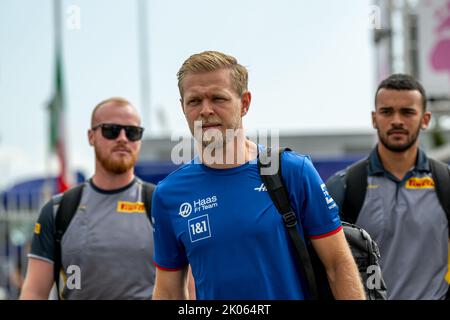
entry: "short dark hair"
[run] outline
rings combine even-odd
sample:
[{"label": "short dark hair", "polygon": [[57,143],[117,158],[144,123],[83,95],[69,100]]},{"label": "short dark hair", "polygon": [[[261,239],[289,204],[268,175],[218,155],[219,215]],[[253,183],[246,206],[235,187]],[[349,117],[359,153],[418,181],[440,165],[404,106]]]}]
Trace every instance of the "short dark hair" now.
[{"label": "short dark hair", "polygon": [[425,112],[427,108],[427,99],[425,90],[421,83],[414,78],[410,75],[404,74],[393,74],[386,79],[382,81],[379,85],[375,94],[375,106],[376,108],[377,98],[378,94],[381,89],[396,90],[415,90],[419,91],[422,97],[422,101],[423,111]]}]

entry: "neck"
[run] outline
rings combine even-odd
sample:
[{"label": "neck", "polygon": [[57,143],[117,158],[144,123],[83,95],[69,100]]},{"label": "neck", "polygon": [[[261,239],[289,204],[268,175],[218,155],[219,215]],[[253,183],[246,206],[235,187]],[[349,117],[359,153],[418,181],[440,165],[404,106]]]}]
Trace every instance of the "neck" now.
[{"label": "neck", "polygon": [[97,164],[95,172],[92,178],[94,184],[97,187],[104,190],[112,190],[119,189],[126,186],[131,183],[134,178],[134,168],[131,169],[124,173],[120,174],[115,174],[107,171],[103,168]]},{"label": "neck", "polygon": [[228,169],[240,166],[254,159],[256,159],[257,155],[257,145],[244,137],[235,137],[234,142],[227,142],[223,148],[211,150],[204,148],[199,154],[200,159],[203,164],[209,167],[216,169]]},{"label": "neck", "polygon": [[379,156],[384,168],[389,172],[400,180],[402,180],[406,174],[411,168],[415,166],[417,158],[418,151],[418,147],[419,146],[415,145],[408,149],[403,152],[394,152],[388,149],[379,143],[377,148]]}]

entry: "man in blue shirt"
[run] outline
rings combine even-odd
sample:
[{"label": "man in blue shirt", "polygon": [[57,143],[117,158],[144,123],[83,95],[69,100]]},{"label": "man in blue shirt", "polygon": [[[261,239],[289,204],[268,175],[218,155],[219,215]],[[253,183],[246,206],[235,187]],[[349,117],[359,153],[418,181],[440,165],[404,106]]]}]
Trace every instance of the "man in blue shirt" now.
[{"label": "man in blue shirt", "polygon": [[[192,56],[186,60],[178,73],[182,109],[200,150],[199,156],[170,175],[159,184],[153,196],[154,238],[155,251],[154,262],[157,268],[153,299],[187,299],[187,266],[191,265],[198,299],[305,299],[307,295],[294,260],[294,251],[281,217],[270,198],[261,180],[256,161],[258,151],[264,148],[246,140],[241,119],[247,114],[252,96],[247,89],[248,71],[232,57],[219,52],[208,51]],[[337,207],[329,196],[321,179],[308,158],[292,152],[284,152],[281,163],[283,175],[292,205],[304,228],[304,237],[310,238],[314,247],[325,266],[334,296],[339,299],[364,299],[364,292],[355,263],[344,237]]]}]

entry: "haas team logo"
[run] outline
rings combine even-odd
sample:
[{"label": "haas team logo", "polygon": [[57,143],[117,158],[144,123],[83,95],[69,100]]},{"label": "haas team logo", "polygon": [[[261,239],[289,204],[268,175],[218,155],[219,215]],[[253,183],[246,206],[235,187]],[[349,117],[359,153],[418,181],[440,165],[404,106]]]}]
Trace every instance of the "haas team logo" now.
[{"label": "haas team logo", "polygon": [[186,202],[180,205],[179,214],[180,215],[183,217],[187,217],[191,214],[192,210],[192,207],[190,203]]}]

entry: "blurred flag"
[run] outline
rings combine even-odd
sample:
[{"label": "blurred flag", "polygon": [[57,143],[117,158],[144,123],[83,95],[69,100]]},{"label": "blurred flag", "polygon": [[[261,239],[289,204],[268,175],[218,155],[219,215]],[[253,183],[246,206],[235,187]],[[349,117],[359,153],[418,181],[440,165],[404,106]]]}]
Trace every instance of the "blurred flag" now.
[{"label": "blurred flag", "polygon": [[57,193],[63,192],[69,188],[67,177],[67,170],[65,147],[65,141],[64,110],[63,83],[62,68],[62,64],[59,47],[56,51],[56,67],[54,96],[52,98],[49,104],[50,124],[50,130],[49,134],[50,138],[50,153],[57,156],[59,165],[59,170],[57,180]]},{"label": "blurred flag", "polygon": [[59,0],[53,0],[54,18],[55,72],[54,80],[55,82],[54,93],[48,107],[50,119],[49,123],[50,127],[49,129],[50,159],[56,156],[58,161],[59,166],[57,180],[56,192],[58,193],[66,191],[69,187],[67,179],[67,167],[65,147],[64,105],[64,94],[62,64],[62,39],[61,35],[62,31],[61,16],[61,4]]}]

